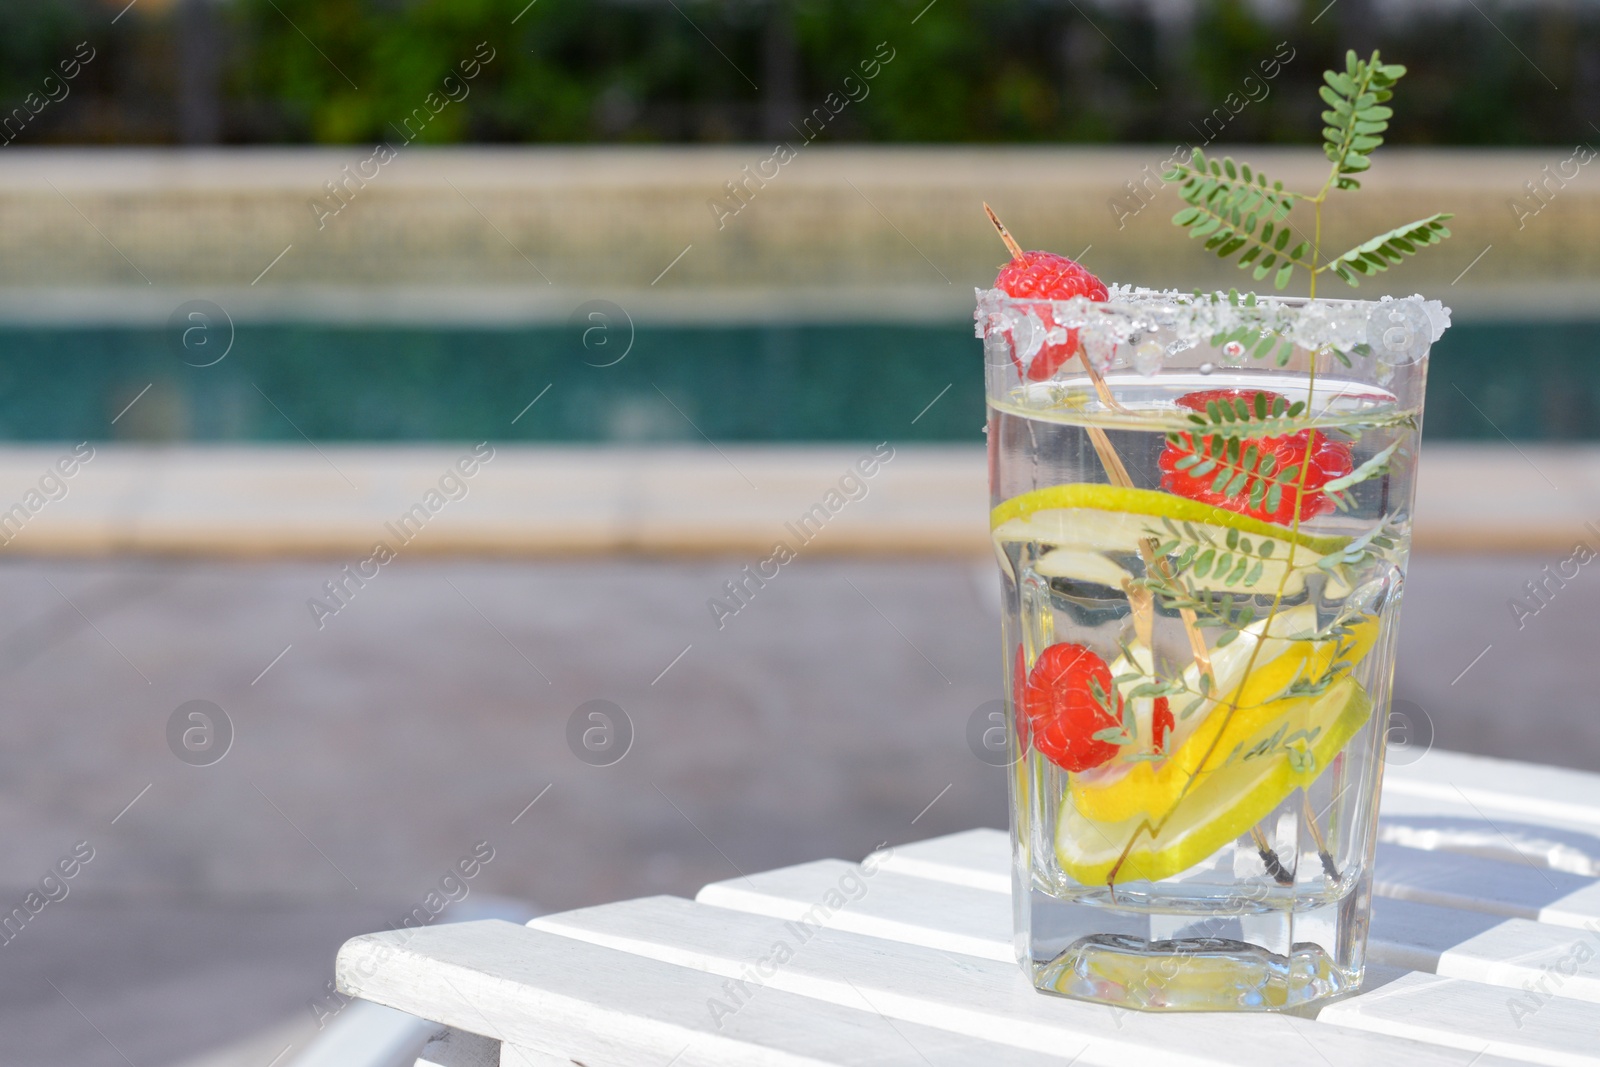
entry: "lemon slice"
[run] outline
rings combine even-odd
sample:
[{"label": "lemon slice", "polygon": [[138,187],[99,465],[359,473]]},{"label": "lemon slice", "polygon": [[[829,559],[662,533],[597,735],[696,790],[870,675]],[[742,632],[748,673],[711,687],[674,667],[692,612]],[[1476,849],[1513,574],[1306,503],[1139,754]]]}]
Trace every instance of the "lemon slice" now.
[{"label": "lemon slice", "polygon": [[1123,582],[1134,577],[1132,573],[1102,553],[1080,548],[1057,548],[1044,552],[1033,566],[1034,572],[1045,577],[1066,578],[1121,590]]},{"label": "lemon slice", "polygon": [[1242,532],[1298,543],[1325,555],[1345,546],[1350,539],[1340,536],[1315,536],[1166,492],[1096,483],[1070,483],[1035,490],[1010,498],[991,511],[991,528],[996,530],[1008,520],[1034,518],[1047,511],[1087,509],[1136,518],[1140,516],[1164,518],[1236,529]]},{"label": "lemon slice", "polygon": [[[1215,546],[1214,559],[1229,555],[1232,565],[1189,577],[1198,588],[1274,594],[1282,583],[1285,596],[1298,595],[1304,579],[1319,558],[1337,552],[1349,543],[1349,537],[1310,535],[1165,492],[1092,483],[1075,483],[1034,490],[1003,502],[991,512],[991,533],[997,545],[1009,542],[1037,542],[1053,549],[1040,561],[1054,574],[1102,581],[1113,576],[1107,568],[1084,569],[1084,554],[1138,553],[1149,538],[1167,539],[1161,519],[1190,524],[1201,538]],[[1274,542],[1274,553],[1267,558],[1230,552],[1226,544],[1229,532]]]},{"label": "lemon slice", "polygon": [[[1079,811],[1072,793],[1064,796],[1057,823],[1056,856],[1063,870],[1083,885],[1104,884],[1127,850],[1115,880],[1119,883],[1166,878],[1194,866],[1253,827],[1295,789],[1309,787],[1371,716],[1372,701],[1353,679],[1346,677],[1316,696],[1284,698],[1260,706],[1253,716],[1236,712],[1221,729],[1215,756],[1189,789],[1167,812],[1110,821],[1088,818]],[[1150,831],[1159,821],[1160,829],[1153,837]]]},{"label": "lemon slice", "polygon": [[[1172,757],[1160,762],[1136,762],[1122,774],[1073,774],[1068,789],[1077,812],[1096,821],[1117,822],[1140,816],[1157,819],[1173,808],[1190,777],[1207,774],[1221,766],[1236,745],[1285,721],[1293,728],[1307,698],[1275,699],[1298,680],[1313,681],[1322,677],[1339,655],[1346,675],[1372,648],[1378,633],[1378,621],[1368,616],[1347,624],[1352,632],[1342,648],[1335,639],[1315,637],[1315,608],[1305,604],[1278,614],[1267,628],[1264,619],[1246,628],[1234,642],[1213,652],[1212,665],[1216,691],[1224,696],[1206,703],[1176,724],[1167,741]],[[1191,690],[1198,690],[1198,668],[1191,664],[1183,677]],[[1243,676],[1256,646],[1260,646],[1248,679]],[[1114,675],[1127,670],[1121,657],[1112,668]]]}]

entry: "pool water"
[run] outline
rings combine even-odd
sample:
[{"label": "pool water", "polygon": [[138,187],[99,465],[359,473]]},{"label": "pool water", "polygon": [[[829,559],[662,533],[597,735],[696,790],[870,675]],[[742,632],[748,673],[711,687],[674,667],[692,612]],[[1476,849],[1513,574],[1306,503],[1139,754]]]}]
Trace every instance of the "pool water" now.
[{"label": "pool water", "polygon": [[[977,442],[984,422],[980,348],[965,324],[891,325],[616,326],[603,331],[560,325],[508,328],[382,328],[291,324],[239,324],[231,334],[185,350],[173,330],[154,327],[0,328],[0,440],[297,441],[417,441],[483,439],[540,442],[759,442],[869,440]],[[1597,440],[1600,434],[1600,322],[1460,323],[1434,348],[1424,432],[1431,439]]]}]

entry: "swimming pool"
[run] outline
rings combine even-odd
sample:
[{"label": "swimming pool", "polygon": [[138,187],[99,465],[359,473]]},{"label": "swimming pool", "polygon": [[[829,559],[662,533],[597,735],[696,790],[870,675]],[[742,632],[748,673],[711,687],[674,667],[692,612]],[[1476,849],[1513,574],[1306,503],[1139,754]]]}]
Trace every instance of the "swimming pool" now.
[{"label": "swimming pool", "polygon": [[[979,440],[984,417],[979,347],[966,324],[893,325],[607,326],[549,326],[494,329],[357,327],[291,323],[238,325],[226,350],[219,335],[186,350],[170,329],[138,327],[0,327],[0,440],[299,441],[415,441],[480,439],[564,442],[716,441],[749,442],[879,440],[947,442]],[[1600,430],[1600,320],[1533,324],[1460,323],[1434,348],[1425,435],[1435,439],[1597,440]]]}]

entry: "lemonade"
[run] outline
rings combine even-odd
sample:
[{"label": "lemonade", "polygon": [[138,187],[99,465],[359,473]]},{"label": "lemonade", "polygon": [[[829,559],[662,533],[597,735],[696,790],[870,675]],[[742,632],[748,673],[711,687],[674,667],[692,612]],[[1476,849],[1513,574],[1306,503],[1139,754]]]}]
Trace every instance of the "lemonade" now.
[{"label": "lemonade", "polygon": [[978,319],[988,374],[992,533],[1005,595],[1003,636],[1014,753],[1012,796],[1019,957],[1040,989],[1145,1009],[1277,1009],[1349,990],[1361,981],[1384,729],[1409,535],[1427,350],[1448,319],[1437,303],[1323,301],[1113,290],[1050,302],[980,292]]},{"label": "lemonade", "polygon": [[974,314],[985,351],[992,537],[1005,584],[1004,642],[1014,775],[1011,781],[1016,948],[1039,990],[1148,1010],[1266,1010],[1296,1006],[1357,988],[1363,977],[1377,811],[1396,628],[1409,543],[1427,356],[1450,322],[1448,309],[1425,299],[1316,300],[1319,281],[1357,287],[1450,237],[1449,211],[1406,222],[1341,251],[1323,248],[1325,206],[1361,188],[1393,113],[1389,105],[1407,68],[1350,51],[1318,88],[1326,172],[1320,189],[1290,189],[1247,163],[1197,150],[1162,174],[1182,203],[1171,222],[1212,256],[1281,291],[1303,281],[1307,298],[1109,287],[1082,264],[1050,251],[1023,250],[988,204],[983,207],[1010,255]]}]

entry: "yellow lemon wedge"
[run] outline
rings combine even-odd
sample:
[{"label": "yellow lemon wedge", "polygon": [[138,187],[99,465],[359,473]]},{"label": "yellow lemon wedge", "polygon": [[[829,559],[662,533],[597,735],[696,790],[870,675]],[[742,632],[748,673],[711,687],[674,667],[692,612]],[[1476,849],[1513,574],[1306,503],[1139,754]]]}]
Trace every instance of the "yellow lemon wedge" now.
[{"label": "yellow lemon wedge", "polygon": [[[1277,615],[1269,633],[1261,621],[1241,632],[1238,639],[1214,653],[1212,664],[1216,690],[1225,695],[1202,706],[1189,716],[1194,725],[1180,721],[1168,742],[1177,746],[1171,757],[1160,762],[1139,762],[1124,774],[1102,783],[1095,774],[1070,776],[1071,800],[1080,814],[1096,821],[1117,822],[1143,815],[1157,820],[1171,809],[1191,777],[1208,775],[1226,761],[1234,748],[1285,723],[1293,730],[1307,705],[1308,698],[1279,698],[1294,682],[1320,680],[1339,654],[1346,675],[1370,650],[1378,634],[1378,621],[1366,616],[1349,625],[1352,632],[1341,649],[1336,639],[1314,637],[1315,613],[1307,604]],[[1191,690],[1198,687],[1198,670],[1191,665],[1185,676]],[[1242,676],[1255,645],[1261,646],[1248,678]],[[1120,659],[1112,672],[1122,669]]]},{"label": "yellow lemon wedge", "polygon": [[[1114,868],[1117,883],[1166,878],[1194,866],[1253,827],[1295,789],[1309,787],[1371,716],[1372,701],[1354,680],[1346,676],[1318,695],[1275,699],[1245,715],[1237,712],[1217,727],[1215,753],[1188,791],[1157,815],[1141,813],[1116,822],[1084,816],[1074,794],[1064,796],[1058,819],[1055,844],[1057,860],[1068,875],[1085,885],[1106,884]],[[1188,744],[1202,738],[1198,730]]]}]

